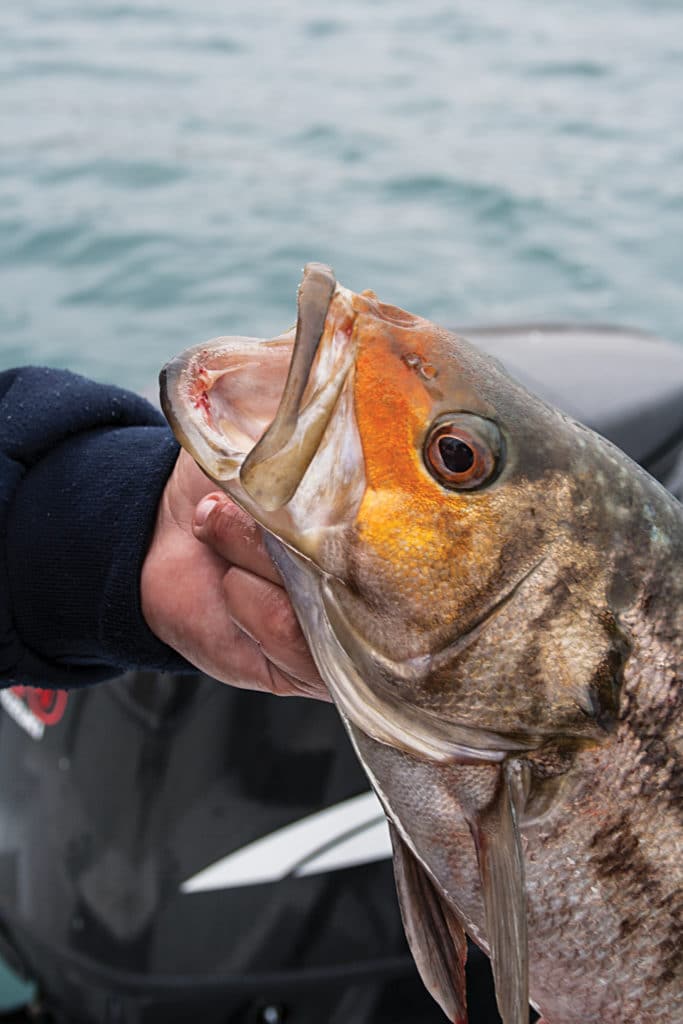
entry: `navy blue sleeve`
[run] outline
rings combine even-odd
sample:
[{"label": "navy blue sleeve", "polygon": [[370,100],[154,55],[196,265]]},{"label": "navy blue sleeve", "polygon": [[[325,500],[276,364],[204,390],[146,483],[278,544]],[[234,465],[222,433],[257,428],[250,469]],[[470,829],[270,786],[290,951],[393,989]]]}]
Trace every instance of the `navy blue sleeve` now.
[{"label": "navy blue sleeve", "polygon": [[153,635],[142,617],[139,589],[140,571],[154,526],[158,502],[179,450],[161,414],[141,397],[118,388],[101,385],[65,371],[28,367],[0,373],[0,686],[19,683],[48,687],[81,685],[111,677],[128,668],[139,667],[169,671],[191,671],[187,662]]}]

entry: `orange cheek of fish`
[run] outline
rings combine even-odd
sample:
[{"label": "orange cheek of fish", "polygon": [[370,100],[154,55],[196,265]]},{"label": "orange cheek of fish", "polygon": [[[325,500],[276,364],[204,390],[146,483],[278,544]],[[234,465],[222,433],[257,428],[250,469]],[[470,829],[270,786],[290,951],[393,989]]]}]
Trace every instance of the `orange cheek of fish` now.
[{"label": "orange cheek of fish", "polygon": [[428,551],[433,559],[439,540],[435,523],[443,503],[443,496],[422,465],[422,439],[431,418],[431,398],[419,378],[401,359],[394,345],[380,334],[361,344],[357,359],[354,392],[356,417],[363,450],[367,488],[357,519],[364,541],[391,559],[391,551],[405,558],[407,544],[415,556]]},{"label": "orange cheek of fish", "polygon": [[[489,564],[495,544],[495,512],[486,496],[462,496],[444,491],[426,470],[422,461],[423,440],[433,417],[432,398],[422,381],[403,361],[395,343],[379,334],[361,343],[357,359],[354,389],[355,413],[363,450],[367,488],[357,516],[357,526],[364,545],[371,547],[392,576],[400,577],[405,588],[411,576],[422,591],[428,586],[434,599],[451,601],[454,572],[464,585],[474,585],[481,568]],[[420,352],[412,338],[410,349]]]}]

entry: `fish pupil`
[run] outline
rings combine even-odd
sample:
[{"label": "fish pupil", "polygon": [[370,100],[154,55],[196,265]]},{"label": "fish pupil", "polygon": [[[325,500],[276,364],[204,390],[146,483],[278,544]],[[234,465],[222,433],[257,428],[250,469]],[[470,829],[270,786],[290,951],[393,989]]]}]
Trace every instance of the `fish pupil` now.
[{"label": "fish pupil", "polygon": [[439,439],[438,443],[440,455],[447,470],[452,473],[465,473],[474,465],[475,456],[471,447],[461,440],[452,436],[446,436]]}]

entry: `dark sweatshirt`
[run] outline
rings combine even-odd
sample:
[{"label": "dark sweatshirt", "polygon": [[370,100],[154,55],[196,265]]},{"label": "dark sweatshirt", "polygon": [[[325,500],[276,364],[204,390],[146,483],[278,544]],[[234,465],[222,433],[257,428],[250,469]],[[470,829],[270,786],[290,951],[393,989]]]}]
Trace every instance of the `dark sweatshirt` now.
[{"label": "dark sweatshirt", "polygon": [[30,367],[0,372],[0,686],[21,683],[44,687],[81,685],[109,678],[130,667],[187,672],[188,663],[153,635],[142,618],[139,589],[140,571],[154,525],[158,502],[179,450],[161,414],[142,398],[119,388],[101,385],[65,371]]}]

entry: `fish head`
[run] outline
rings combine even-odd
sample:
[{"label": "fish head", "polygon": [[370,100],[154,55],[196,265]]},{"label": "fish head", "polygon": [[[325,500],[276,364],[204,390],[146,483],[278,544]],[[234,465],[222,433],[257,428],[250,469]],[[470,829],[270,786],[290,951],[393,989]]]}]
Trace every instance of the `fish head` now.
[{"label": "fish head", "polygon": [[162,406],[176,434],[207,474],[276,538],[274,553],[321,671],[344,715],[370,736],[419,756],[443,760],[496,759],[553,742],[594,743],[611,726],[625,646],[608,603],[609,573],[602,572],[607,478],[616,474],[608,444],[528,392],[497,363],[457,335],[378,299],[371,291],[356,293],[338,284],[329,268],[309,263],[300,288],[297,327],[274,339],[227,338],[194,347],[169,363],[162,373]]}]

